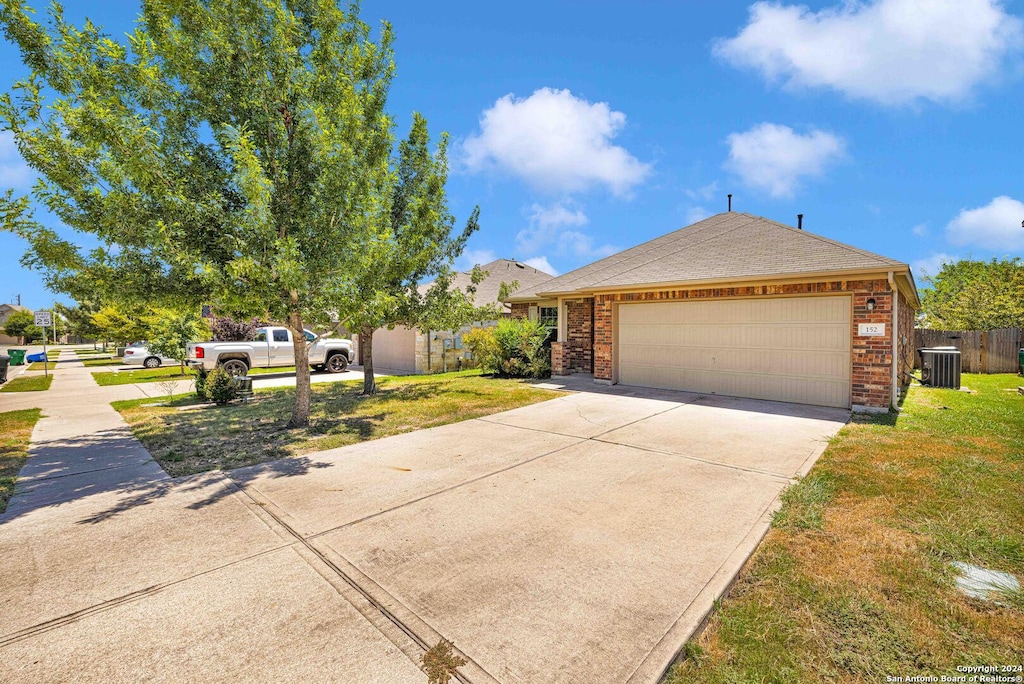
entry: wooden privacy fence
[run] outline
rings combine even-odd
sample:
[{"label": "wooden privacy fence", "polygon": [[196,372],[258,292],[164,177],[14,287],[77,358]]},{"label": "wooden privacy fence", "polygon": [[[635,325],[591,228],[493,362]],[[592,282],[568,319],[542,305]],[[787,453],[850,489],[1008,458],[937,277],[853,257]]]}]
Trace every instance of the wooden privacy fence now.
[{"label": "wooden privacy fence", "polygon": [[[1008,373],[1021,371],[1017,353],[1024,345],[1024,328],[1009,328],[987,331],[951,331],[927,329],[915,329],[915,348],[928,347],[951,346],[956,347],[961,353],[962,372],[979,373]],[[915,352],[914,368],[920,368],[920,360]]]}]

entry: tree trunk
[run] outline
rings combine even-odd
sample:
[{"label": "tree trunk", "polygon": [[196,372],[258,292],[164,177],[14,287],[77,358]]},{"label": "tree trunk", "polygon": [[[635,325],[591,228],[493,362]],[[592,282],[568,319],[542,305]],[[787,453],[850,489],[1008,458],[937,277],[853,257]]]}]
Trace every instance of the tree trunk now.
[{"label": "tree trunk", "polygon": [[310,421],[311,393],[311,376],[309,362],[307,342],[305,338],[301,314],[293,312],[289,314],[288,322],[293,338],[294,357],[296,370],[295,401],[292,417],[287,425],[292,428],[307,427]]},{"label": "tree trunk", "polygon": [[359,332],[360,337],[359,341],[361,353],[363,357],[364,385],[362,395],[369,396],[376,394],[377,389],[373,370],[372,351],[372,342],[373,328],[365,325]]}]

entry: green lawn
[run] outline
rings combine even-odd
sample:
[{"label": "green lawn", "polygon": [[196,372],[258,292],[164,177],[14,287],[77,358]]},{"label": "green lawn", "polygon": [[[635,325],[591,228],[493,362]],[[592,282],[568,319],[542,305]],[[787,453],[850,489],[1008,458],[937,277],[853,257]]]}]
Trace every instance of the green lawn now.
[{"label": "green lawn", "polygon": [[[180,411],[175,407],[142,406],[152,398],[113,403],[155,459],[174,477],[214,469],[228,469],[309,452],[323,450],[419,429],[456,422],[554,398],[558,393],[535,388],[525,382],[485,378],[476,371],[433,376],[390,377],[378,380],[379,394],[368,398],[360,397],[361,381],[313,384],[312,426],[307,429],[287,429],[285,425],[292,410],[294,388],[259,389],[252,403]],[[196,402],[188,396],[176,397],[175,406]]]},{"label": "green lawn", "polygon": [[28,449],[32,431],[41,414],[41,409],[27,409],[0,413],[0,513],[4,512],[13,493],[17,475],[28,456]]},{"label": "green lawn", "polygon": [[75,353],[80,356],[87,356],[100,354],[104,354],[108,355],[114,353],[109,350],[105,351],[101,348],[102,349],[76,349]]},{"label": "green lawn", "polygon": [[118,366],[123,365],[123,360],[119,357],[115,358],[100,358],[86,359],[82,361],[83,365],[86,367]]},{"label": "green lawn", "polygon": [[98,385],[103,386],[157,382],[170,379],[190,379],[194,377],[193,373],[187,370],[182,374],[179,366],[164,367],[153,369],[142,369],[131,371],[105,372],[91,373]]},{"label": "green lawn", "polygon": [[29,371],[44,371],[44,365],[46,370],[52,370],[56,369],[57,365],[57,361],[49,361],[44,364],[43,362],[35,362],[29,365],[27,369]]},{"label": "green lawn", "polygon": [[42,375],[34,376],[26,376],[22,375],[7,382],[0,386],[0,392],[17,392],[40,391],[48,390],[52,383],[53,379],[53,375],[46,376]]},{"label": "green lawn", "polygon": [[258,375],[276,373],[295,373],[295,366],[290,366],[288,367],[260,368],[253,368],[249,370],[248,375]]},{"label": "green lawn", "polygon": [[912,387],[899,416],[858,417],[838,434],[808,476],[786,492],[773,526],[702,635],[685,649],[688,657],[669,677],[666,684],[754,682],[885,682],[887,676],[954,676],[958,665],[1021,665],[1024,654],[1024,593],[1007,596],[1003,605],[968,598],[957,592],[949,562],[957,560],[1012,573],[1024,582],[1024,398],[1015,391],[1024,380],[1014,375],[964,375],[963,384],[975,393]]}]

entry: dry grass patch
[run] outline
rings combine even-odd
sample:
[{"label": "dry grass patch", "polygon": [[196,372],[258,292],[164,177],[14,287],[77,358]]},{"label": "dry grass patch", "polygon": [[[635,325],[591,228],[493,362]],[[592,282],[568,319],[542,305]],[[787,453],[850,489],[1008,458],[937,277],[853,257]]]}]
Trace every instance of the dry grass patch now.
[{"label": "dry grass patch", "polygon": [[41,414],[41,409],[27,409],[0,413],[0,513],[4,512],[13,493],[17,476],[27,457],[32,431]]},{"label": "dry grass patch", "polygon": [[477,370],[443,375],[383,378],[378,382],[379,393],[372,397],[360,397],[362,381],[313,384],[312,425],[307,429],[289,429],[285,426],[292,410],[294,388],[258,389],[253,402],[219,407],[186,407],[197,402],[192,397],[178,396],[171,406],[143,406],[153,399],[114,402],[134,433],[172,477],[215,469],[231,469],[275,459],[334,448],[414,430],[448,424],[554,398],[556,393],[535,388],[521,381],[493,379],[481,376]]},{"label": "dry grass patch", "polygon": [[960,560],[1024,576],[1024,397],[1003,391],[1020,383],[1016,375],[964,376],[974,394],[914,387],[899,416],[857,418],[837,435],[808,477],[787,491],[771,530],[704,633],[686,651],[692,656],[672,671],[667,682],[754,682],[885,681],[886,675],[953,675],[957,665],[1020,664],[1024,658],[1024,602],[1008,599],[1004,605],[967,598],[956,590],[949,561]]}]

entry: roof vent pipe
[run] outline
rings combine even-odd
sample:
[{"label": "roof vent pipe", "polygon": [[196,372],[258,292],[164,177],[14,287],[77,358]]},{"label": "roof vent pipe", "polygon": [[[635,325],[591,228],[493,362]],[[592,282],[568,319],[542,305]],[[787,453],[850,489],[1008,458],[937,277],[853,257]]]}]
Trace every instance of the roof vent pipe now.
[{"label": "roof vent pipe", "polygon": [[798,214],[797,216],[798,220],[798,224],[797,226],[798,230],[802,230],[803,214]]},{"label": "roof vent pipe", "polygon": [[732,194],[728,194],[727,196],[728,200],[728,211],[731,212],[732,210],[731,206],[732,202]]}]

